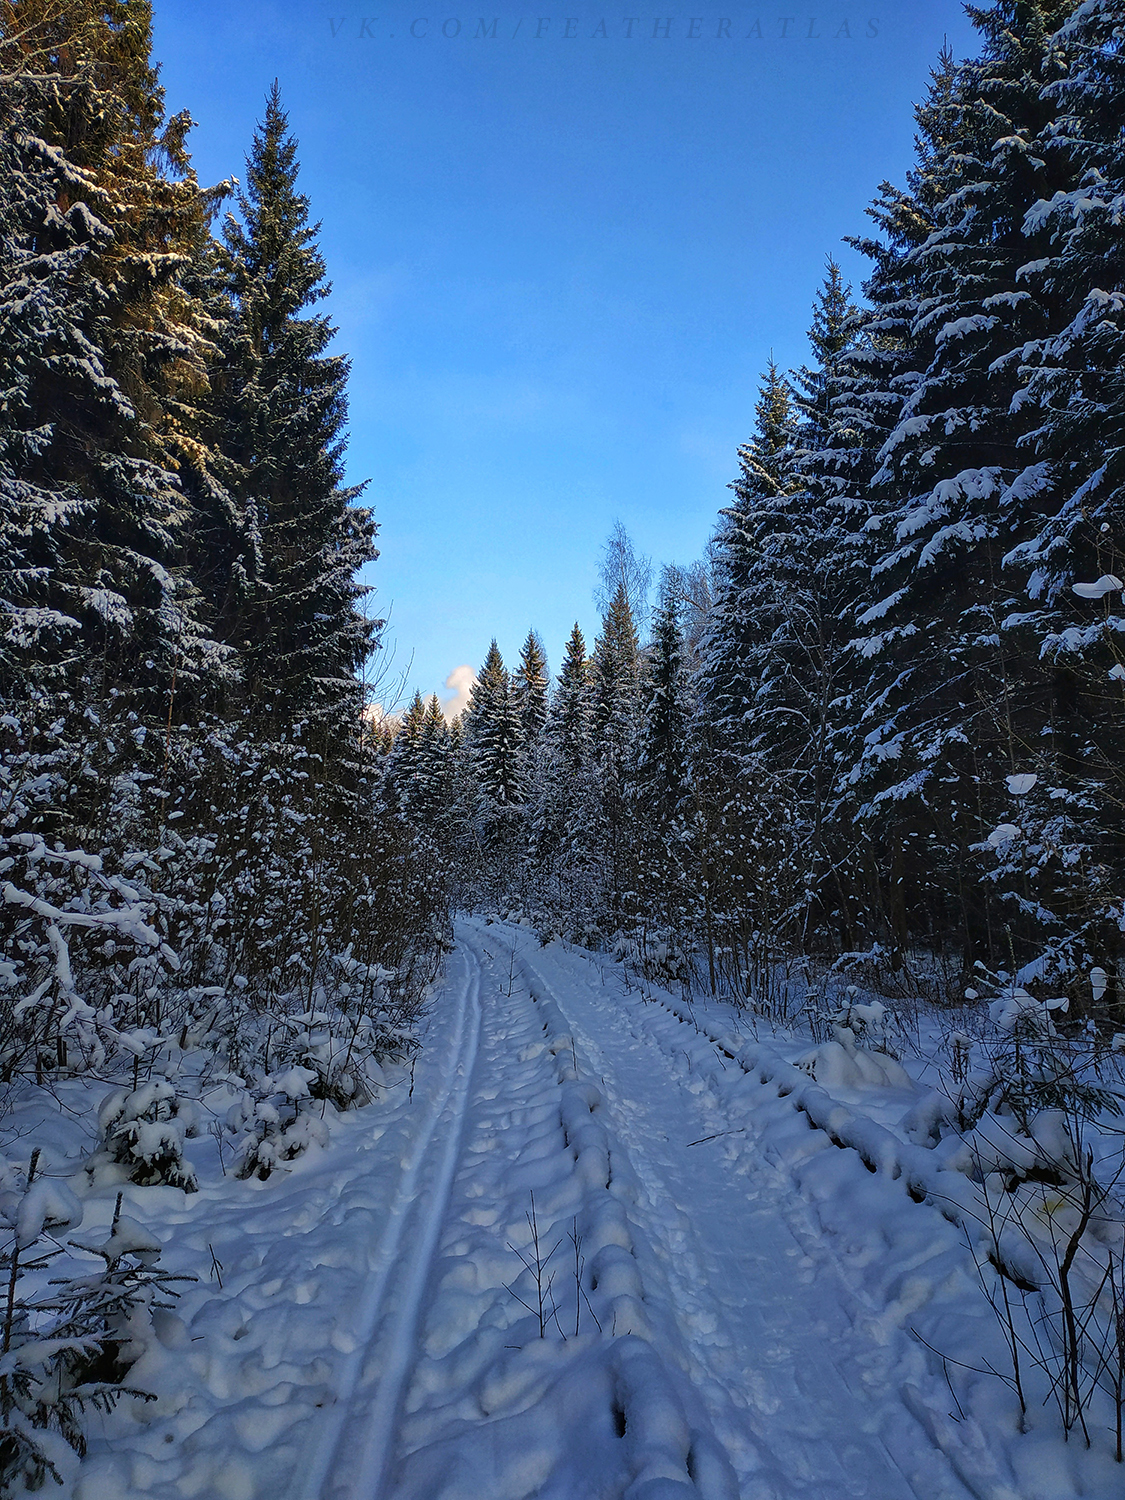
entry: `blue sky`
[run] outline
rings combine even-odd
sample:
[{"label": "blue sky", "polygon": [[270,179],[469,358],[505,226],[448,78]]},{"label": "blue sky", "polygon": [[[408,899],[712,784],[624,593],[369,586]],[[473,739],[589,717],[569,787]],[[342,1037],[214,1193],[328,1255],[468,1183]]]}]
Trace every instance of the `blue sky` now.
[{"label": "blue sky", "polygon": [[598,617],[591,597],[603,541],[616,518],[656,561],[690,561],[702,551],[735,469],[735,447],[749,435],[758,377],[771,351],[783,366],[804,361],[811,302],[830,251],[858,284],[864,263],[839,241],[867,226],[863,211],[881,178],[901,181],[911,162],[912,108],[945,35],[960,55],[975,50],[972,31],[955,0],[897,0],[735,7],[672,18],[573,5],[576,17],[413,0],[413,9],[331,0],[329,7],[258,0],[156,0],[156,49],[171,108],[192,110],[196,167],[207,182],[238,174],[269,83],[279,77],[334,287],[330,309],[352,361],[350,478],[368,480],[383,553],[370,572],[379,612],[390,610],[390,677],[444,696],[444,679],[461,662],[479,666],[493,634],[511,662],[531,625],[541,631],[553,669],[575,618],[593,639]]}]

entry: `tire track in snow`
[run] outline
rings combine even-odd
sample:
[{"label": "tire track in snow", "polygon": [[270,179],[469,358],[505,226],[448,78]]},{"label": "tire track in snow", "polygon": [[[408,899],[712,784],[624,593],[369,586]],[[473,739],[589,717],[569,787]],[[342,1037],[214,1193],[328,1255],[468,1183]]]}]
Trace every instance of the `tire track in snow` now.
[{"label": "tire track in snow", "polygon": [[394,1429],[413,1361],[422,1300],[445,1215],[462,1141],[467,1101],[479,1044],[481,1024],[480,965],[464,948],[469,970],[458,993],[455,1033],[436,1103],[414,1146],[389,1211],[378,1267],[374,1272],[356,1317],[357,1346],[342,1374],[337,1402],[312,1464],[295,1491],[300,1500],[380,1500],[393,1445]]},{"label": "tire track in snow", "polygon": [[[681,1327],[694,1364],[692,1375],[739,1470],[745,1496],[883,1500],[949,1500],[967,1493],[912,1421],[914,1440],[904,1444],[902,1431],[888,1450],[875,1409],[867,1403],[883,1383],[842,1312],[844,1287],[814,1288],[812,1262],[761,1184],[735,1171],[720,1142],[696,1154],[681,1149],[716,1128],[704,1103],[669,1072],[673,1060],[643,1024],[599,994],[594,974],[549,970],[528,944],[520,955],[571,1024],[579,1046],[602,1079],[618,1131],[650,1202],[646,1225],[679,1305]],[[883,1407],[899,1430],[897,1390],[886,1389]],[[655,1059],[663,1079],[659,1100],[653,1089]]]}]

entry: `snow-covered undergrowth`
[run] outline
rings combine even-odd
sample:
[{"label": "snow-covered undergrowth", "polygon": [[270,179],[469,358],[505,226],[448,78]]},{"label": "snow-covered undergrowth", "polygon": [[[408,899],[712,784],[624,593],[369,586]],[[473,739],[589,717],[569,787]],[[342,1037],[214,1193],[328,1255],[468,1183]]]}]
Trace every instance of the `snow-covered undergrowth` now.
[{"label": "snow-covered undergrowth", "polygon": [[[10,1185],[3,1208],[28,1218],[29,1194],[20,1193],[32,1144],[39,1150],[37,1188],[49,1187],[69,1212],[48,1203],[41,1236],[20,1235],[26,1247],[17,1287],[30,1312],[14,1343],[13,1357],[26,1364],[49,1353],[41,1338],[59,1330],[45,1303],[58,1292],[49,1283],[66,1276],[78,1285],[95,1273],[119,1208],[149,1263],[179,1280],[163,1284],[132,1319],[128,1344],[102,1321],[101,1372],[113,1378],[116,1359],[125,1366],[124,1393],[112,1410],[90,1406],[79,1416],[90,1450],[83,1464],[52,1423],[36,1435],[56,1466],[62,1487],[48,1478],[45,1493],[102,1500],[138,1493],[188,1493],[234,1500],[259,1493],[256,1468],[277,1480],[284,1470],[251,1459],[325,1400],[332,1315],[303,1312],[309,1290],[333,1263],[366,1268],[359,1234],[340,1239],[333,1220],[353,1178],[363,1178],[368,1149],[394,1124],[411,1083],[408,1067],[388,1064],[384,1098],[368,1110],[339,1114],[326,1102],[304,1116],[313,1137],[306,1152],[263,1180],[237,1176],[241,1142],[254,1139],[253,1131],[231,1132],[228,1116],[239,1111],[244,1093],[227,1082],[202,1088],[192,1107],[197,1127],[184,1131],[183,1117],[143,1119],[145,1099],[81,1082],[60,1083],[52,1092],[25,1087],[15,1095],[4,1129]],[[170,1155],[178,1165],[176,1183],[162,1182],[114,1156],[97,1124],[96,1093],[102,1093],[110,1142],[130,1139],[119,1127],[140,1127],[133,1140],[148,1164]],[[158,1096],[168,1084],[142,1085],[141,1095]],[[376,1236],[379,1217],[368,1213],[365,1233]],[[39,1337],[20,1347],[20,1334]],[[369,1186],[356,1197],[365,1205]]]},{"label": "snow-covered undergrowth", "polygon": [[[215,1495],[257,1493],[239,1478],[238,1452],[227,1462],[228,1439],[214,1436],[210,1413],[271,1389],[282,1376],[268,1373],[281,1357],[278,1330],[264,1365],[244,1383],[215,1355],[216,1339],[185,1333],[185,1318],[207,1321],[246,1261],[259,1267],[273,1262],[308,1206],[312,1174],[336,1159],[360,1171],[355,1137],[377,1139],[395,1116],[395,1101],[409,1092],[414,1038],[401,1007],[382,1008],[372,993],[341,1036],[339,998],[331,1012],[257,1014],[241,1005],[239,987],[210,989],[200,1027],[122,1027],[110,1006],[95,1012],[74,989],[67,940],[56,930],[57,965],[71,985],[70,1011],[52,1001],[58,1034],[70,1038],[70,1068],[57,1067],[42,1083],[16,1077],[6,1088],[0,1131],[0,1220],[6,1302],[0,1313],[0,1493],[14,1496],[44,1484],[55,1493],[113,1495],[149,1488],[140,1457],[102,1483],[99,1443],[106,1431],[133,1433],[190,1404],[186,1428],[167,1427],[155,1452],[185,1483],[216,1484]],[[215,1022],[236,1017],[244,1070],[224,1069],[213,1048]],[[292,1357],[311,1360],[295,1384],[316,1386],[319,1330],[302,1346],[299,1320],[286,1317],[283,1331],[293,1334]],[[207,1430],[201,1460],[181,1435]],[[239,1364],[253,1364],[257,1338],[241,1347]],[[286,1411],[297,1421],[303,1400],[286,1396]],[[40,914],[54,927],[56,912]],[[370,1108],[341,1110],[345,1102]]]},{"label": "snow-covered undergrowth", "polygon": [[[146,1394],[140,1308],[168,1298],[167,1284],[127,1256],[102,1257],[105,1276],[95,1293],[85,1286],[101,1252],[76,1249],[71,1240],[83,1212],[97,1226],[111,1222],[119,1191],[127,1196],[126,1213],[144,1224],[152,1192],[133,1202],[132,1189],[169,1189],[192,1198],[217,1177],[228,1194],[240,1178],[264,1181],[326,1144],[337,1113],[387,1097],[388,1073],[415,1050],[417,1010],[441,960],[441,912],[388,890],[410,864],[391,875],[377,836],[337,861],[311,858],[312,817],[283,778],[263,776],[263,757],[230,757],[223,792],[186,777],[163,828],[139,827],[128,805],[144,778],[123,776],[113,783],[107,827],[73,845],[21,829],[67,790],[29,753],[6,755],[0,774],[6,813],[0,837],[0,1252],[7,1296],[0,1314],[0,1492],[69,1474],[97,1415],[105,1415],[126,1388]],[[214,837],[181,835],[182,803],[210,795],[246,800],[232,820],[259,825],[246,845],[273,849],[277,863],[245,880]],[[66,1178],[79,1198],[36,1220],[29,1205]],[[214,1269],[205,1239],[176,1265],[184,1276],[206,1276]],[[279,805],[266,817],[262,782],[273,787]]]}]

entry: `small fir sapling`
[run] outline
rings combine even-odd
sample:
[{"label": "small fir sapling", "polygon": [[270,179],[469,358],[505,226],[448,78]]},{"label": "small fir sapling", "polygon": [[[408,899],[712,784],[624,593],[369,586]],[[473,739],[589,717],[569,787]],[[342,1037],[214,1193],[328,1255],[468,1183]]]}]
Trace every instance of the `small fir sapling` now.
[{"label": "small fir sapling", "polygon": [[1065,997],[1038,999],[1005,974],[993,977],[997,993],[989,1006],[990,1029],[983,1047],[984,1067],[968,1080],[981,1116],[985,1111],[1013,1116],[1022,1135],[1036,1135],[1035,1121],[1044,1111],[1056,1112],[1079,1123],[1094,1121],[1102,1112],[1121,1113],[1117,1093],[1104,1085],[1091,1065],[1093,1053],[1088,1037],[1061,1033],[1055,1021],[1065,1015],[1070,1005]]},{"label": "small fir sapling", "polygon": [[[965,991],[967,1000],[988,1003],[983,1035],[975,1039],[958,1030],[949,1036],[951,1087],[928,1094],[910,1113],[905,1124],[913,1140],[934,1145],[948,1131],[972,1141],[983,1132],[990,1136],[987,1152],[999,1151],[1011,1172],[1020,1175],[1037,1162],[1036,1172],[1072,1171],[1075,1157],[1068,1140],[1101,1117],[1121,1114],[1120,1095],[1099,1077],[1096,1033],[1066,1034],[1056,1023],[1069,1009],[1066,997],[1038,999],[1002,971],[992,974],[978,961],[974,985]],[[1010,1141],[1004,1150],[996,1143]]]},{"label": "small fir sapling", "polygon": [[328,1102],[341,1111],[369,1104],[386,1083],[383,1063],[408,1057],[418,1043],[413,1030],[395,1023],[392,995],[397,975],[379,964],[362,964],[346,953],[330,960],[335,1002],[330,1006],[325,988],[318,986],[314,1009],[280,1017],[274,1044],[274,1058],[307,1071],[310,1098]]},{"label": "small fir sapling", "polygon": [[100,1146],[86,1167],[92,1177],[111,1165],[124,1172],[126,1179],[140,1185],[168,1184],[192,1193],[199,1187],[194,1171],[184,1157],[184,1139],[200,1134],[197,1106],[180,1095],[166,1079],[156,1079],[134,1090],[118,1089],[108,1094],[99,1111]]},{"label": "small fir sapling", "polygon": [[[48,1477],[62,1485],[76,1453],[80,1458],[87,1448],[82,1419],[88,1407],[105,1413],[126,1393],[147,1401],[151,1395],[121,1383],[154,1339],[153,1311],[171,1308],[175,1278],[156,1266],[162,1245],[138,1223],[122,1213],[119,1193],[108,1237],[62,1242],[58,1236],[80,1223],[84,1209],[64,1182],[36,1175],[41,1152],[33,1152],[22,1187],[12,1166],[3,1162],[4,1189],[0,1195],[0,1219],[9,1229],[1,1266],[7,1271],[0,1351],[0,1496],[41,1488]],[[48,1277],[49,1266],[68,1249],[101,1258],[105,1268],[94,1273]]]},{"label": "small fir sapling", "polygon": [[294,1066],[272,1077],[264,1078],[256,1090],[246,1090],[227,1114],[227,1128],[243,1137],[237,1146],[238,1160],[236,1176],[243,1179],[255,1177],[264,1182],[277,1168],[294,1160],[314,1145],[322,1147],[328,1145],[329,1133],[326,1123],[309,1109],[313,1102],[309,1086],[316,1076],[314,1070]]}]

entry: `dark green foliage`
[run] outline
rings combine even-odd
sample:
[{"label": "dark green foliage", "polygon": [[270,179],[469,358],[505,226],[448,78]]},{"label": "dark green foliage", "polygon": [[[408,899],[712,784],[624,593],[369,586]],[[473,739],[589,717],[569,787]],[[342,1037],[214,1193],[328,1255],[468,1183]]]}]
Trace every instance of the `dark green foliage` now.
[{"label": "dark green foliage", "polygon": [[348,360],[326,352],[336,330],[325,315],[310,311],[329,294],[324,262],[314,239],[320,226],[308,223],[308,199],[297,190],[297,149],[275,82],[247,164],[247,187],[238,199],[240,219],[228,215],[224,232],[232,310],[224,338],[220,434],[243,529],[228,638],[238,647],[250,704],[282,726],[304,721],[333,737],[355,722],[361,703],[355,676],[372,647],[377,627],[359,612],[364,590],[355,573],[376,556],[370,514],[353,506],[361,488],[342,486]]},{"label": "dark green foliage", "polygon": [[482,794],[488,807],[500,809],[517,805],[522,801],[521,767],[523,738],[520,708],[510,677],[494,639],[472,691],[466,715],[466,746],[477,775]]},{"label": "dark green foliage", "polygon": [[[189,512],[178,476],[196,441],[208,388],[209,343],[200,305],[183,287],[204,241],[208,199],[195,182],[185,150],[186,115],[165,120],[163,94],[148,58],[152,20],[147,4],[59,7],[25,0],[0,7],[0,92],[2,96],[0,276],[0,388],[5,392],[0,430],[0,480],[3,502],[0,596],[6,619],[0,658],[0,691],[16,691],[28,678],[92,702],[126,692],[149,717],[158,718],[174,675],[184,696],[221,677],[223,658],[210,639],[200,593],[179,565]],[[45,54],[57,59],[54,70],[41,67]]]},{"label": "dark green foliage", "polygon": [[547,730],[552,753],[569,772],[576,772],[588,766],[591,750],[591,690],[590,665],[583,634],[576,622],[567,642],[562,666],[547,722]]},{"label": "dark green foliage", "polygon": [[538,634],[531,630],[521,651],[520,662],[512,677],[512,688],[520,719],[521,742],[526,753],[538,745],[546,721],[549,680],[546,658]]},{"label": "dark green foliage", "polygon": [[683,666],[683,652],[676,600],[668,599],[661,607],[654,625],[652,646],[645,661],[641,685],[642,714],[632,780],[645,817],[666,825],[683,807],[688,791],[687,756],[687,732],[689,715]]}]

